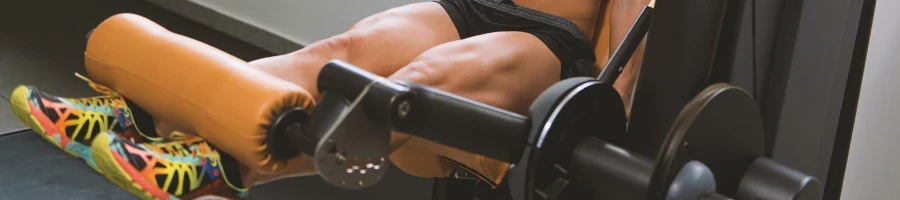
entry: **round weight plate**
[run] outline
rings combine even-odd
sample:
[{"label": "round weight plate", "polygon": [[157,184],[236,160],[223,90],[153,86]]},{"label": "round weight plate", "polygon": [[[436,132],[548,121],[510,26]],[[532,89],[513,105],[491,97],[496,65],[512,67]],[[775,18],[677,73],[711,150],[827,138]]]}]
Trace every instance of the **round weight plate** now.
[{"label": "round weight plate", "polygon": [[764,155],[765,143],[763,125],[756,103],[744,90],[724,83],[720,83],[707,87],[685,106],[674,122],[658,156],[650,184],[650,199],[664,199],[673,180],[682,166],[693,160],[697,160],[708,166],[713,173],[718,193],[733,197],[741,178],[749,165],[757,158]]},{"label": "round weight plate", "polygon": [[[573,186],[553,185],[573,180],[567,173],[574,146],[585,137],[591,136],[603,139],[612,143],[621,141],[625,131],[625,122],[624,107],[618,92],[609,85],[602,84],[596,81],[587,81],[579,83],[572,82],[566,93],[553,93],[557,96],[553,106],[544,113],[532,113],[533,116],[540,115],[534,122],[527,152],[523,153],[523,158],[510,173],[510,182],[514,199],[544,199],[540,197],[562,195],[563,198]],[[520,194],[518,188],[524,189]],[[564,187],[566,192],[559,189]]]}]

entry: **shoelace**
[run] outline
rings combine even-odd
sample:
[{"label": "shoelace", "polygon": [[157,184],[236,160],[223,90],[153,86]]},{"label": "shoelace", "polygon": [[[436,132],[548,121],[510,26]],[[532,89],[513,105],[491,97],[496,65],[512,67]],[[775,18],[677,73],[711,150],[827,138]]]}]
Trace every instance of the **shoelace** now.
[{"label": "shoelace", "polygon": [[[67,131],[67,135],[72,138],[75,138],[82,134],[86,134],[83,139],[91,139],[98,131],[93,131],[96,129],[110,129],[112,125],[116,123],[115,121],[110,122],[108,118],[103,114],[99,112],[82,112],[76,113],[72,110],[68,109],[62,109],[66,106],[62,103],[51,102],[44,105],[53,108],[58,116],[65,121],[66,126],[70,126],[75,125],[74,129],[71,132]],[[95,127],[96,123],[102,126],[111,126],[109,127]],[[76,119],[68,118],[72,115],[77,115]]]},{"label": "shoelace", "polygon": [[[174,132],[170,134],[169,138],[173,140],[179,140],[183,142],[155,143],[149,146],[156,146],[158,151],[163,149],[167,152],[174,153],[178,157],[183,157],[187,156],[203,158],[209,158],[213,166],[219,166],[219,155],[208,143],[201,138],[189,136],[180,132]],[[99,93],[107,95],[116,98],[121,101],[114,101],[109,98],[105,98],[106,101],[99,101],[100,98],[86,98],[92,100],[81,102],[84,105],[90,105],[93,103],[114,103],[116,107],[120,106],[118,102],[124,102],[124,98],[120,94],[105,86],[96,83],[79,73],[75,73],[76,76],[87,82],[90,87]],[[191,177],[191,188],[195,188],[202,178],[202,174],[190,173],[186,172],[196,170],[196,166],[188,162],[168,162],[167,168],[172,169],[171,175],[181,174],[180,175],[194,174],[196,177]],[[238,188],[226,181],[226,182],[232,189],[243,192],[248,188]],[[172,177],[169,177],[164,187],[168,188]],[[181,188],[183,187],[178,187],[178,193],[182,193]],[[157,171],[159,173],[170,174],[167,172]],[[130,138],[130,142],[134,143],[134,138]],[[197,139],[197,141],[187,141],[192,139]],[[127,111],[125,115],[131,115]],[[185,152],[185,146],[188,146]]]},{"label": "shoelace", "polygon": [[177,131],[173,131],[168,135],[167,139],[171,141],[176,141],[185,140],[189,139],[193,137],[197,137],[199,136],[194,136],[188,135],[184,133]]},{"label": "shoelace", "polygon": [[72,103],[81,105],[83,108],[91,110],[99,110],[109,112],[113,112],[112,108],[114,109],[121,105],[112,97],[102,96],[100,97],[79,98],[75,98],[67,99]]},{"label": "shoelace", "polygon": [[[216,176],[220,176],[231,189],[239,193],[248,191],[250,188],[241,188],[234,185],[227,180],[227,175],[220,171],[222,166],[220,159],[220,154],[206,141],[199,137],[186,135],[179,132],[172,132],[179,137],[186,137],[180,142],[158,143],[152,144],[156,149],[160,153],[166,153],[173,154],[173,159],[192,157],[201,159],[202,162],[210,162],[209,165],[215,167],[218,172],[211,172]],[[200,183],[205,173],[196,173],[197,166],[193,163],[176,161],[165,164],[169,170],[162,171],[158,171],[158,174],[166,174],[172,176],[179,175],[184,176],[193,174],[191,185],[193,189],[195,184]],[[164,186],[168,187],[169,183]],[[171,180],[171,177],[166,178]]]},{"label": "shoelace", "polygon": [[[89,86],[97,92],[108,96],[93,97],[91,98],[69,99],[74,103],[80,104],[86,108],[95,109],[112,109],[110,110],[103,110],[116,115],[122,114],[126,118],[130,118],[132,115],[131,110],[126,107],[124,97],[113,90],[103,85],[97,84],[90,79],[76,72],[75,76],[88,83]],[[119,113],[121,107],[125,107],[124,113]],[[129,138],[131,142],[135,142],[135,138]],[[157,141],[148,137],[144,137],[153,141]],[[140,135],[145,136],[141,132]],[[131,125],[126,123],[126,126]]]},{"label": "shoelace", "polygon": [[[87,82],[89,86],[97,92],[107,96],[92,97],[88,98],[84,98],[70,99],[72,103],[76,103],[81,105],[88,109],[113,109],[106,111],[118,112],[118,108],[123,106],[124,98],[120,94],[105,86],[98,84],[94,82],[88,78],[78,73],[75,73],[75,76]],[[131,114],[126,111],[125,115],[128,116]]]},{"label": "shoelace", "polygon": [[[156,163],[147,167],[153,167],[154,174],[163,175],[167,178],[158,183],[160,188],[167,189],[174,185],[176,190],[171,192],[177,196],[189,191],[183,191],[184,186],[188,186],[190,191],[199,187],[207,173],[212,173],[217,176],[214,172],[207,172],[201,171],[206,168],[198,163],[212,162],[213,166],[218,166],[219,157],[215,152],[204,140],[197,138],[191,138],[188,140],[176,142],[156,143],[148,143],[142,144],[144,151],[132,152],[144,155],[146,163]],[[146,157],[148,153],[156,156]],[[157,168],[157,164],[162,166]],[[178,181],[175,181],[176,176]]]},{"label": "shoelace", "polygon": [[213,157],[218,158],[218,154],[211,147],[206,141],[199,137],[192,137],[179,133],[175,133],[177,137],[181,139],[176,141],[170,142],[146,144],[147,146],[161,153],[178,158],[185,157]]},{"label": "shoelace", "polygon": [[90,87],[96,91],[103,94],[112,96],[117,97],[121,97],[118,93],[107,87],[96,83],[94,82],[88,78],[78,73],[75,73],[75,77],[76,76],[83,80],[87,82]]}]

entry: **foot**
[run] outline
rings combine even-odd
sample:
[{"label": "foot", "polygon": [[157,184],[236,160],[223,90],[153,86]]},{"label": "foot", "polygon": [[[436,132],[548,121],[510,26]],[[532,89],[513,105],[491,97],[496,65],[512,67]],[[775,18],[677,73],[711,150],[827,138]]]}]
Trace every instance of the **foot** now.
[{"label": "foot", "polygon": [[94,166],[89,147],[95,136],[108,130],[121,134],[125,138],[139,142],[161,141],[160,138],[146,135],[137,129],[130,111],[123,98],[106,88],[91,82],[85,78],[91,86],[104,95],[84,98],[63,98],[45,93],[31,86],[18,86],[14,91],[10,100],[12,109],[18,118],[46,140],[70,154],[85,159],[90,165]]},{"label": "foot", "polygon": [[135,143],[130,140],[111,133],[97,135],[92,145],[92,151],[99,170],[106,177],[119,186],[142,199],[239,199],[247,197],[248,189],[241,186],[240,173],[236,161],[228,162],[223,162],[223,157],[228,155],[221,155],[202,138],[187,136],[180,140],[152,143]]}]

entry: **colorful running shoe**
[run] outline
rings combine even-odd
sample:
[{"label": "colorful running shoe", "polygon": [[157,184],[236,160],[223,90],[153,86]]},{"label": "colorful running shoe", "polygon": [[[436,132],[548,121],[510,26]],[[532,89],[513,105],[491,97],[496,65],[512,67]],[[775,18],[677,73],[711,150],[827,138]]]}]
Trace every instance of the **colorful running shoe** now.
[{"label": "colorful running shoe", "polygon": [[75,74],[87,82],[92,88],[105,95],[83,98],[63,98],[45,93],[31,86],[18,86],[13,93],[10,100],[10,104],[14,113],[23,122],[46,140],[70,154],[85,159],[91,166],[95,166],[91,157],[90,150],[91,141],[98,134],[110,130],[122,135],[127,138],[140,142],[161,141],[160,138],[144,135],[135,125],[131,111],[122,97],[104,86],[96,84],[85,77]]},{"label": "colorful running shoe", "polygon": [[120,187],[142,199],[241,199],[246,198],[249,190],[240,185],[240,173],[237,162],[229,157],[230,161],[224,161],[227,155],[221,154],[200,137],[188,137],[184,139],[153,143],[136,143],[118,136],[113,133],[99,134],[92,144],[92,151],[99,170],[105,177]]}]

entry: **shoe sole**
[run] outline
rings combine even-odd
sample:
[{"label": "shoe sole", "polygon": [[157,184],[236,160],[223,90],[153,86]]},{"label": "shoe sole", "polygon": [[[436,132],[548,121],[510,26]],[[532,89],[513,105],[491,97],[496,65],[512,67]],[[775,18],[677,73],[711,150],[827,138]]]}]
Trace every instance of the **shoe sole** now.
[{"label": "shoe sole", "polygon": [[92,143],[91,151],[97,163],[102,175],[115,184],[141,199],[154,200],[178,200],[178,198],[160,189],[156,186],[151,184],[148,180],[141,175],[140,171],[135,168],[118,153],[110,148],[112,139],[108,133],[103,132],[95,137]]},{"label": "shoe sole", "polygon": [[[17,118],[24,123],[40,136],[47,141],[69,154],[76,157],[82,158],[92,167],[96,169],[96,165],[93,160],[90,149],[90,147],[71,140],[69,137],[59,131],[45,114],[27,99],[31,94],[32,90],[25,86],[18,86],[14,91],[10,99],[10,105]],[[68,141],[65,147],[61,144],[63,140]],[[52,137],[55,136],[60,138]]]}]

